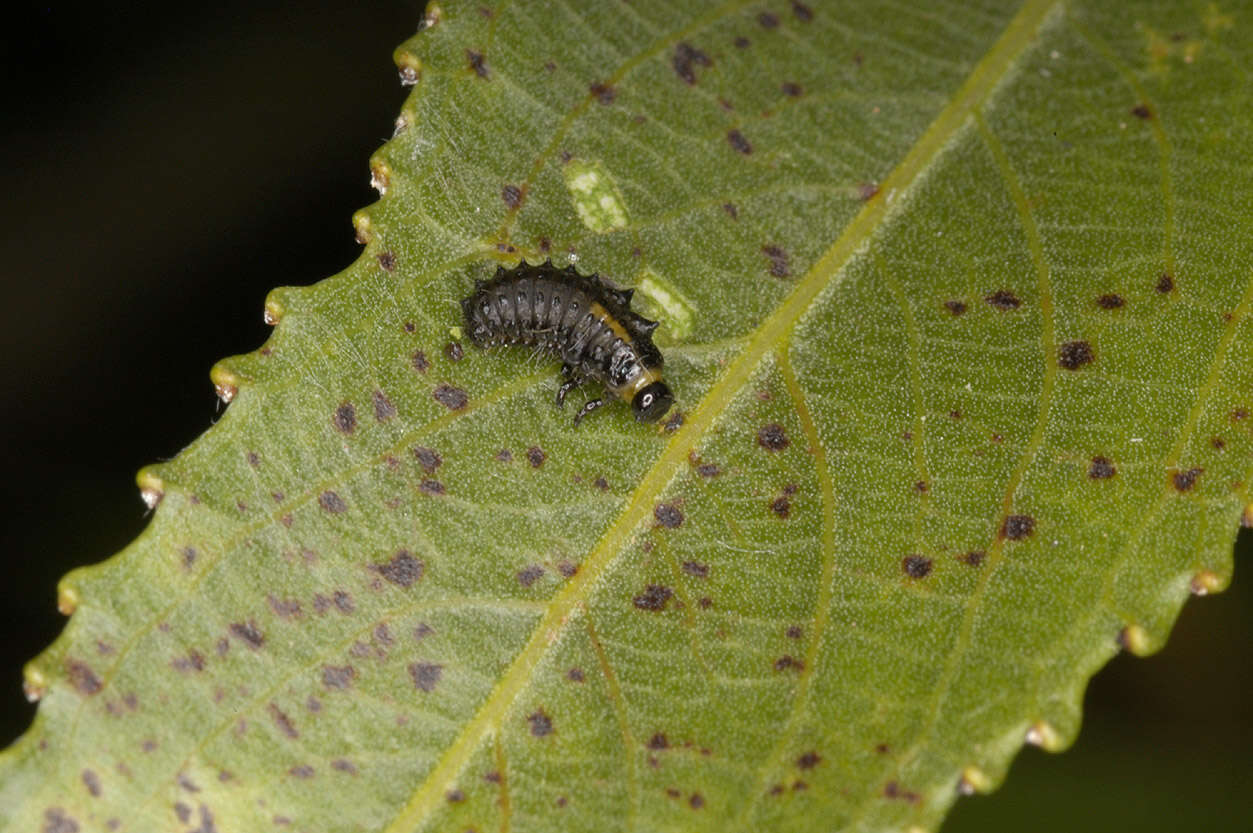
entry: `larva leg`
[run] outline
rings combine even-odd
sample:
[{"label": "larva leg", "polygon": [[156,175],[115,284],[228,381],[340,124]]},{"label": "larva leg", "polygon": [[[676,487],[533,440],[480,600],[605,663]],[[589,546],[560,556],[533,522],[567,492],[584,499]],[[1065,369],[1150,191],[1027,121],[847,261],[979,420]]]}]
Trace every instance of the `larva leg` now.
[{"label": "larva leg", "polygon": [[562,373],[564,380],[557,391],[556,402],[558,406],[564,406],[564,400],[569,392],[582,383],[582,379],[575,374],[574,367],[569,364],[563,364],[562,369]]},{"label": "larva leg", "polygon": [[583,418],[603,405],[605,401],[601,398],[597,398],[587,402],[574,418],[574,425],[577,426]]}]

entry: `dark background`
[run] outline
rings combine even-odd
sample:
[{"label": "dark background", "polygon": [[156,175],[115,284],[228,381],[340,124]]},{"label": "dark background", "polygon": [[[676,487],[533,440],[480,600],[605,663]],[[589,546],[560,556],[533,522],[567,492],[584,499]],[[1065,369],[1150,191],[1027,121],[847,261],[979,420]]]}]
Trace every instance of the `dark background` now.
[{"label": "dark background", "polygon": [[[0,270],[6,302],[0,312],[0,405],[3,421],[0,545],[0,748],[26,728],[35,710],[22,698],[20,666],[53,641],[64,621],[55,610],[55,583],[68,569],[100,560],[124,547],[146,524],[133,475],[142,464],[173,456],[212,423],[216,402],[206,373],[218,358],[255,349],[269,333],[261,319],[263,298],[274,285],[313,283],[346,267],[358,253],[349,216],[376,197],[368,185],[367,157],[388,137],[404,96],[390,58],[392,49],[416,30],[423,2],[387,0],[362,9],[308,4],[280,11],[252,3],[78,9],[29,5],[4,21],[0,160]],[[1120,656],[1098,675],[1087,694],[1084,729],[1073,751],[1057,757],[1028,748],[1018,757],[1006,786],[993,796],[961,800],[943,831],[1030,830],[1245,831],[1253,818],[1253,583],[1246,580],[1253,539],[1246,530],[1240,543],[1238,579],[1228,593],[1187,603],[1167,649],[1147,660]]]}]

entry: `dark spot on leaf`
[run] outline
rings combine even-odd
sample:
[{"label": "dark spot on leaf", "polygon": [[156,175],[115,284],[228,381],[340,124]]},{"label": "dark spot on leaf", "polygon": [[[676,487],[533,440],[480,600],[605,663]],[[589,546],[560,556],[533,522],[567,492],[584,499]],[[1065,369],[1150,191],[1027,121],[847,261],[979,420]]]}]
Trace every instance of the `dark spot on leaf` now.
[{"label": "dark spot on leaf", "polygon": [[790,499],[785,496],[781,496],[774,499],[770,504],[770,510],[782,519],[786,519],[790,516],[791,504]]},{"label": "dark spot on leaf", "polygon": [[610,486],[606,478],[602,476],[598,476],[593,482],[594,487],[603,492],[609,490]]},{"label": "dark spot on leaf", "polygon": [[1076,370],[1094,361],[1094,355],[1091,345],[1085,340],[1075,340],[1062,343],[1059,348],[1058,359],[1059,366],[1068,370]]},{"label": "dark spot on leaf", "polygon": [[676,799],[680,797],[682,793],[679,789],[672,787],[667,787],[665,791],[668,797]]},{"label": "dark spot on leaf", "polygon": [[97,773],[91,769],[84,769],[81,774],[81,780],[91,796],[98,797],[102,794],[102,787],[100,779]]},{"label": "dark spot on leaf", "polygon": [[530,725],[530,733],[536,737],[546,737],[554,732],[553,724],[551,718],[541,709],[539,709],[527,717],[527,720]]},{"label": "dark spot on leaf", "polygon": [[576,667],[577,668],[570,668],[566,675],[567,679],[572,682],[583,683],[585,678],[584,673],[581,669]]},{"label": "dark spot on leaf", "polygon": [[523,199],[523,190],[517,186],[512,184],[506,184],[501,191],[502,199],[506,205],[511,210],[516,210],[521,206]]},{"label": "dark spot on leaf", "polygon": [[775,29],[779,24],[779,19],[775,14],[768,12],[762,12],[757,17],[757,21],[762,28],[769,29]]},{"label": "dark spot on leaf", "polygon": [[747,48],[751,45],[751,41],[746,37],[742,36],[738,36],[734,39],[733,43],[736,48],[741,49]]},{"label": "dark spot on leaf", "polygon": [[489,78],[490,72],[483,54],[473,50],[467,49],[466,54],[469,66],[475,72],[478,77],[485,79]]},{"label": "dark spot on leaf", "polygon": [[459,789],[453,789],[446,792],[445,797],[447,802],[452,803],[462,803],[465,799],[465,793]]},{"label": "dark spot on leaf", "polygon": [[349,434],[353,433],[357,424],[355,408],[351,402],[343,402],[336,410],[333,416],[333,423],[336,429],[342,433]]},{"label": "dark spot on leaf", "polygon": [[430,366],[429,362],[423,351],[419,350],[413,353],[411,357],[411,365],[419,373],[426,373]]},{"label": "dark spot on leaf", "polygon": [[331,761],[331,765],[332,769],[352,775],[356,775],[358,771],[355,765],[346,759],[338,758]]},{"label": "dark spot on leaf", "polygon": [[92,669],[86,663],[72,659],[66,661],[66,669],[69,680],[75,689],[85,696],[92,696],[102,690],[104,684]]},{"label": "dark spot on leaf", "polygon": [[315,772],[314,768],[307,764],[302,764],[291,767],[287,773],[295,778],[304,779],[310,778],[314,776]]},{"label": "dark spot on leaf", "polygon": [[405,332],[411,334],[416,331],[416,324],[411,321],[407,321],[403,323],[403,328]]},{"label": "dark spot on leaf", "polygon": [[568,561],[562,560],[556,566],[558,571],[563,577],[568,578],[573,577],[578,571],[578,565]]},{"label": "dark spot on leaf", "polygon": [[682,564],[682,571],[691,576],[702,578],[708,577],[709,572],[709,568],[707,564],[693,561],[687,561]]},{"label": "dark spot on leaf", "polygon": [[1244,408],[1236,408],[1231,413],[1229,418],[1233,424],[1242,422],[1249,418],[1249,412]]},{"label": "dark spot on leaf", "polygon": [[804,668],[804,662],[789,655],[783,655],[774,662],[774,667],[775,671],[782,671],[791,670],[802,671]]},{"label": "dark spot on leaf", "polygon": [[295,726],[286,713],[283,712],[274,702],[270,702],[268,709],[270,714],[276,725],[287,737],[294,739],[299,737],[299,733]]},{"label": "dark spot on leaf", "polygon": [[705,801],[703,797],[700,793],[693,793],[689,799],[689,806],[694,810],[699,810],[705,805]]},{"label": "dark spot on leaf", "polygon": [[799,769],[806,770],[814,768],[822,759],[820,755],[815,751],[810,751],[802,754],[797,760],[796,764]]},{"label": "dark spot on leaf", "polygon": [[875,751],[877,754],[884,755],[888,754],[891,750],[890,745],[885,742],[881,742],[875,746]]},{"label": "dark spot on leaf", "polygon": [[792,4],[792,10],[796,18],[803,23],[809,23],[813,18],[814,14],[811,8],[798,0],[794,0]]},{"label": "dark spot on leaf", "polygon": [[500,772],[492,770],[484,774],[483,778],[487,783],[498,784],[501,782],[501,776]]},{"label": "dark spot on leaf", "polygon": [[663,429],[668,433],[672,433],[684,425],[685,417],[682,411],[674,409],[663,425]]},{"label": "dark spot on leaf", "polygon": [[347,510],[346,502],[335,492],[329,490],[322,493],[319,497],[319,505],[326,511],[332,513],[341,513]]},{"label": "dark spot on leaf", "polygon": [[769,451],[779,451],[788,447],[789,441],[782,426],[776,423],[772,423],[759,428],[757,435],[757,442],[763,448]]},{"label": "dark spot on leaf", "polygon": [[985,301],[990,305],[999,310],[1006,311],[1017,309],[1021,306],[1022,302],[1013,292],[1006,290],[999,290],[984,297]]},{"label": "dark spot on leaf", "polygon": [[502,449],[494,455],[494,459],[503,463],[511,463],[513,458],[510,449]]},{"label": "dark spot on leaf", "polygon": [[464,409],[468,403],[468,394],[463,390],[447,384],[440,384],[433,392],[433,398],[442,405],[453,411]]},{"label": "dark spot on leaf", "polygon": [[424,494],[430,496],[436,496],[445,494],[446,490],[444,485],[441,481],[433,479],[423,479],[419,486],[419,490]]},{"label": "dark spot on leaf", "polygon": [[528,461],[533,468],[540,468],[546,460],[546,453],[538,446],[530,446],[526,452]]},{"label": "dark spot on leaf", "polygon": [[1035,520],[1031,515],[1014,514],[1006,517],[1001,528],[1001,536],[1009,540],[1017,541],[1029,536],[1034,532]]},{"label": "dark spot on leaf", "polygon": [[443,665],[423,662],[409,665],[409,671],[417,690],[424,692],[430,692],[434,690],[442,678]]},{"label": "dark spot on leaf", "polygon": [[394,554],[389,562],[382,564],[377,564],[373,567],[384,579],[403,588],[408,588],[420,580],[424,572],[424,564],[409,551],[401,549]]},{"label": "dark spot on leaf", "polygon": [[860,183],[857,188],[859,200],[863,202],[869,201],[879,194],[879,186],[873,183]]},{"label": "dark spot on leaf", "polygon": [[741,154],[748,155],[752,153],[753,149],[751,144],[739,129],[733,129],[727,132],[727,139],[732,149]]},{"label": "dark spot on leaf", "polygon": [[1159,277],[1154,289],[1159,293],[1163,294],[1167,294],[1171,292],[1175,289],[1175,282],[1173,276],[1168,272],[1163,272]]},{"label": "dark spot on leaf", "polygon": [[921,796],[917,793],[903,789],[896,781],[890,781],[885,786],[883,792],[884,796],[893,799],[901,799],[915,804],[921,802]]},{"label": "dark spot on leaf", "polygon": [[654,516],[659,526],[671,529],[677,528],[682,525],[684,518],[683,514],[676,504],[672,502],[670,503],[663,503],[655,505]]},{"label": "dark spot on leaf", "polygon": [[377,255],[377,261],[382,269],[388,272],[394,271],[396,264],[396,258],[394,253],[385,251]]},{"label": "dark spot on leaf", "polygon": [[772,245],[762,246],[761,252],[767,257],[769,274],[778,278],[785,278],[791,275],[788,253],[780,247]]},{"label": "dark spot on leaf", "polygon": [[297,616],[301,613],[301,606],[299,601],[294,599],[286,600],[278,598],[272,595],[267,596],[268,603],[272,611],[278,616],[282,618],[289,618]]},{"label": "dark spot on leaf", "polygon": [[516,573],[516,578],[520,585],[524,587],[530,587],[545,574],[544,568],[536,563],[525,567]]},{"label": "dark spot on leaf", "polygon": [[202,803],[199,807],[200,826],[189,833],[218,833],[213,816],[209,808]]},{"label": "dark spot on leaf", "polygon": [[925,578],[931,573],[933,566],[933,561],[920,555],[914,554],[905,557],[902,561],[902,567],[907,576],[913,579],[920,579]]},{"label": "dark spot on leaf", "polygon": [[1199,467],[1173,473],[1171,480],[1174,488],[1180,492],[1186,492],[1191,490],[1196,484],[1204,469]]},{"label": "dark spot on leaf", "polygon": [[722,207],[724,211],[731,219],[736,220],[738,219],[738,208],[732,203],[724,203]]},{"label": "dark spot on leaf", "polygon": [[356,669],[351,665],[343,666],[323,666],[322,682],[326,688],[342,690],[349,687],[356,676]]},{"label": "dark spot on leaf", "polygon": [[206,664],[204,656],[199,652],[193,649],[187,656],[182,656],[176,657],[171,661],[171,665],[174,669],[184,673],[203,671]]},{"label": "dark spot on leaf", "polygon": [[1153,117],[1152,111],[1148,105],[1144,104],[1138,104],[1130,110],[1131,114],[1142,120],[1147,120]]},{"label": "dark spot on leaf", "polygon": [[254,451],[249,451],[246,455],[246,459],[249,465],[255,468],[260,465],[260,456]]},{"label": "dark spot on leaf", "polygon": [[612,85],[604,82],[597,82],[590,85],[589,90],[601,105],[608,105],[612,103],[616,96],[616,91]]},{"label": "dark spot on leaf", "polygon": [[669,748],[669,743],[665,734],[659,732],[652,735],[646,744],[648,749],[655,750],[664,750]]},{"label": "dark spot on leaf", "polygon": [[970,551],[959,557],[966,564],[973,567],[977,567],[982,564],[986,557],[985,551]]},{"label": "dark spot on leaf", "polygon": [[173,808],[180,822],[185,823],[189,821],[191,814],[191,808],[186,804],[180,801],[175,803]]},{"label": "dark spot on leaf", "polygon": [[781,89],[786,96],[793,97],[798,97],[803,94],[803,90],[800,84],[793,82],[782,82]]},{"label": "dark spot on leaf", "polygon": [[379,422],[384,422],[396,416],[397,412],[396,408],[386,395],[380,390],[375,390],[372,394],[372,401],[375,419]]},{"label": "dark spot on leaf", "polygon": [[1096,302],[1099,307],[1105,310],[1112,310],[1121,308],[1125,305],[1125,301],[1122,296],[1115,293],[1107,293],[1098,297]]},{"label": "dark spot on leaf", "polygon": [[184,547],[182,551],[182,557],[184,568],[191,569],[195,562],[197,557],[197,551],[191,547]]},{"label": "dark spot on leaf", "polygon": [[707,609],[712,607],[713,603],[711,598],[707,597],[703,597],[696,602],[701,609]]},{"label": "dark spot on leaf", "polygon": [[427,623],[419,623],[414,630],[414,637],[416,641],[420,642],[434,633],[434,629]]},{"label": "dark spot on leaf", "polygon": [[672,61],[672,65],[677,75],[687,84],[693,85],[697,82],[694,66],[710,67],[712,62],[706,54],[685,42],[681,42],[676,46]]},{"label": "dark spot on leaf", "polygon": [[1224,439],[1214,435],[1210,440],[1211,447],[1217,451],[1221,451],[1225,449],[1226,444]]},{"label": "dark spot on leaf", "polygon": [[44,815],[44,823],[41,829],[41,833],[78,833],[80,828],[78,822],[61,808],[57,807],[52,807],[45,810]]},{"label": "dark spot on leaf", "polygon": [[231,634],[242,641],[253,649],[257,649],[261,647],[264,642],[264,637],[257,627],[251,620],[245,623],[232,623],[229,628]]},{"label": "dark spot on leaf", "polygon": [[697,471],[700,476],[708,478],[716,477],[722,473],[718,464],[714,463],[702,463],[697,466]]},{"label": "dark spot on leaf", "polygon": [[1112,461],[1104,456],[1095,456],[1091,459],[1088,473],[1088,477],[1092,479],[1106,479],[1114,476],[1117,472],[1116,467]]},{"label": "dark spot on leaf", "polygon": [[633,597],[633,605],[638,609],[656,612],[664,611],[673,594],[673,590],[667,586],[650,584],[646,586],[642,593]]},{"label": "dark spot on leaf", "polygon": [[349,614],[355,611],[355,605],[350,594],[346,591],[338,590],[333,593],[333,600],[335,605],[340,612],[344,614]]},{"label": "dark spot on leaf", "polygon": [[803,636],[803,628],[798,625],[792,625],[786,629],[785,634],[788,638],[795,639],[801,639]]},{"label": "dark spot on leaf", "polygon": [[914,485],[913,490],[919,494],[925,494],[929,492],[929,484],[925,481],[917,481]]},{"label": "dark spot on leaf", "polygon": [[954,299],[945,302],[944,305],[951,314],[955,317],[963,315],[967,310],[967,305],[963,301]]},{"label": "dark spot on leaf", "polygon": [[418,463],[428,474],[433,473],[442,463],[442,458],[440,454],[433,449],[422,447],[414,447],[413,453]]}]

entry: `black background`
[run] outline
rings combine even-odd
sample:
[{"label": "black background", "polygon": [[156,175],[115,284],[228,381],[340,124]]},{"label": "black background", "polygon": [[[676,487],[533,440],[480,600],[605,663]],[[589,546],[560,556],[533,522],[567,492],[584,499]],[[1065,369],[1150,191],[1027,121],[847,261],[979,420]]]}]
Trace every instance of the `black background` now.
[{"label": "black background", "polygon": [[[70,568],[101,560],[125,546],[147,522],[132,477],[141,464],[173,456],[213,422],[217,405],[206,372],[218,358],[255,349],[269,333],[261,321],[262,301],[272,286],[310,283],[344,269],[358,254],[349,215],[376,198],[368,183],[367,157],[389,136],[404,95],[390,60],[391,50],[416,30],[423,3],[394,1],[349,8],[304,4],[283,11],[252,3],[73,9],[56,5],[24,7],[5,21],[3,115],[0,137],[0,272],[3,276],[0,364],[4,435],[0,586],[0,748],[25,729],[35,710],[21,697],[21,666],[54,640],[64,621],[55,610],[55,582]],[[1019,757],[1007,786],[993,797],[960,801],[944,831],[995,829],[1243,830],[1252,787],[1253,593],[1239,580],[1225,595],[1188,603],[1167,649],[1149,660],[1120,656],[1097,676],[1087,695],[1084,729],[1074,751],[1060,758],[1029,750]],[[1245,534],[1236,560],[1246,570],[1253,538]]]}]

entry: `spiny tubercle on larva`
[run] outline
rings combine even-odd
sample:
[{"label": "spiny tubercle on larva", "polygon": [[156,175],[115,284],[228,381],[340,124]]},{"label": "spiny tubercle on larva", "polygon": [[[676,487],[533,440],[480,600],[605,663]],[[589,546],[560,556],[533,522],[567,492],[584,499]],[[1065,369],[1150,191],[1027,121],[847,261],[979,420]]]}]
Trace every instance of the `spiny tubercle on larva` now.
[{"label": "spiny tubercle on larva", "polygon": [[[562,405],[568,392],[590,378],[598,381],[611,393],[630,403],[637,421],[654,422],[664,416],[673,402],[673,396],[661,377],[662,357],[650,337],[658,325],[629,309],[633,290],[617,288],[597,275],[582,276],[571,266],[560,270],[549,261],[533,266],[524,260],[512,269],[499,268],[491,280],[476,282],[474,293],[461,301],[470,340],[477,346],[524,345],[538,348],[561,359],[564,379],[557,393],[557,404]],[[589,401],[575,417],[575,424],[604,403],[598,398]]]}]

